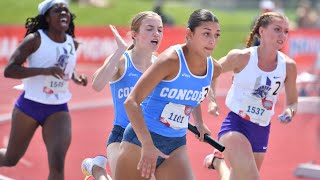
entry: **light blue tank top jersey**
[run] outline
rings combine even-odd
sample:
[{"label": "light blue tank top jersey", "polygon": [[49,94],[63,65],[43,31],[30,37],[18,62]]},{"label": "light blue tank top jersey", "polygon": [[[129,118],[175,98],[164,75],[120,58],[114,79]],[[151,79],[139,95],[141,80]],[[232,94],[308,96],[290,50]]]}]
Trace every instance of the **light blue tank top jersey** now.
[{"label": "light blue tank top jersey", "polygon": [[[161,114],[164,108],[168,103],[172,103],[184,105],[193,108],[197,107],[205,98],[209,90],[210,85],[213,75],[214,67],[212,58],[210,57],[207,58],[207,71],[206,75],[202,76],[197,76],[192,74],[189,69],[182,50],[181,45],[176,45],[172,47],[174,48],[179,57],[180,63],[180,67],[179,72],[175,78],[171,80],[162,80],[155,88],[151,93],[143,102],[141,105],[146,123],[149,130],[160,135],[168,137],[181,137],[186,135],[187,128],[177,129],[172,128],[166,125],[160,121]],[[186,120],[189,121],[189,118]]]},{"label": "light blue tank top jersey", "polygon": [[118,125],[124,128],[128,125],[129,121],[124,106],[124,102],[133,88],[134,86],[142,75],[142,72],[137,69],[134,65],[130,56],[127,51],[124,53],[125,59],[125,69],[123,75],[118,80],[111,82],[110,83],[110,88],[111,90],[114,107],[114,125]]}]

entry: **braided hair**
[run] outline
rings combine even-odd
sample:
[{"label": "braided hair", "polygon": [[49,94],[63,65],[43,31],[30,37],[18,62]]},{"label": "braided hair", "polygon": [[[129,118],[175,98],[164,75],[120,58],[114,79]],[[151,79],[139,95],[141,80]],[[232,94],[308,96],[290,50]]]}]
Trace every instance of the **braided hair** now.
[{"label": "braided hair", "polygon": [[[45,19],[49,12],[49,10],[43,15],[38,15],[35,17],[30,17],[26,19],[25,27],[27,30],[25,36],[26,36],[31,33],[33,33],[40,29],[48,29],[49,26]],[[71,13],[70,14],[70,22],[69,27],[66,33],[73,37],[73,38],[75,37],[74,30],[75,28],[74,23],[74,19],[76,18],[75,14]]]},{"label": "braided hair", "polygon": [[266,27],[270,24],[271,24],[274,18],[278,18],[289,21],[288,20],[288,18],[286,16],[276,12],[268,12],[261,15],[260,16],[255,23],[253,28],[250,33],[249,38],[246,45],[247,48],[252,46],[254,37],[257,36],[259,38],[261,37],[259,33],[259,28],[262,27]]}]

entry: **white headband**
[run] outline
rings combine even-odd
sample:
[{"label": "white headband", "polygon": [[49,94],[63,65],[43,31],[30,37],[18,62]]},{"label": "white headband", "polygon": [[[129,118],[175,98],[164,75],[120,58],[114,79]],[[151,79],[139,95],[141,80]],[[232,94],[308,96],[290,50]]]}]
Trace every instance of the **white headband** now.
[{"label": "white headband", "polygon": [[42,2],[38,5],[38,14],[40,15],[44,15],[48,9],[49,9],[56,4],[61,3],[66,4],[68,7],[68,4],[66,0],[46,0]]}]

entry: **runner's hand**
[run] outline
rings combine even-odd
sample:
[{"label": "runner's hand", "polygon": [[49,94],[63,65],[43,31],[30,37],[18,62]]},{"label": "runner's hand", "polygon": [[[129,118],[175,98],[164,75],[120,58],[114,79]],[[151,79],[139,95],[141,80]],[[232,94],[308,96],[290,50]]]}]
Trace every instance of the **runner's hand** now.
[{"label": "runner's hand", "polygon": [[280,122],[285,124],[290,123],[293,117],[294,113],[290,108],[286,108],[286,109],[283,113],[278,116],[278,120],[280,120]]},{"label": "runner's hand", "polygon": [[80,76],[73,78],[74,82],[79,85],[86,86],[88,82],[87,77],[86,75],[82,74]]},{"label": "runner's hand", "polygon": [[216,118],[219,114],[219,108],[217,103],[215,102],[217,101],[210,101],[208,104],[208,113],[214,115]]},{"label": "runner's hand", "polygon": [[119,34],[116,28],[114,27],[116,26],[110,25],[109,26],[113,34],[116,39],[117,44],[118,48],[122,50],[126,50],[128,48],[126,43]]},{"label": "runner's hand", "polygon": [[211,134],[211,132],[207,126],[203,123],[201,124],[195,124],[195,125],[198,130],[200,134],[200,137],[196,135],[196,139],[197,138],[202,142],[204,142],[204,134],[212,135]]},{"label": "runner's hand", "polygon": [[51,75],[57,78],[58,79],[63,79],[64,75],[65,75],[62,69],[56,66],[51,66],[53,67],[44,68],[44,70],[43,75],[47,75],[49,76]]},{"label": "runner's hand", "polygon": [[152,144],[153,145],[146,145],[142,146],[141,151],[141,155],[140,160],[138,164],[137,169],[141,171],[141,176],[145,178],[149,178],[153,176],[155,172],[156,168],[157,159],[159,156],[166,159],[167,158],[170,156],[164,154],[159,150]]}]

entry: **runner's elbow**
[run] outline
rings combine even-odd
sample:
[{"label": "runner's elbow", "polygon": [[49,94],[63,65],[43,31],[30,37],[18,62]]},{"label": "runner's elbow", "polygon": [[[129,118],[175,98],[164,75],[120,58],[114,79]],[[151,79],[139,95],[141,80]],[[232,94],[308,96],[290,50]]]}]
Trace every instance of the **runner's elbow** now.
[{"label": "runner's elbow", "polygon": [[139,104],[136,100],[129,95],[124,102],[124,105],[126,109],[131,109],[131,107],[133,107],[137,104]]},{"label": "runner's elbow", "polygon": [[104,88],[105,87],[95,83],[92,83],[92,89],[96,91],[97,92],[99,92],[103,90]]}]

